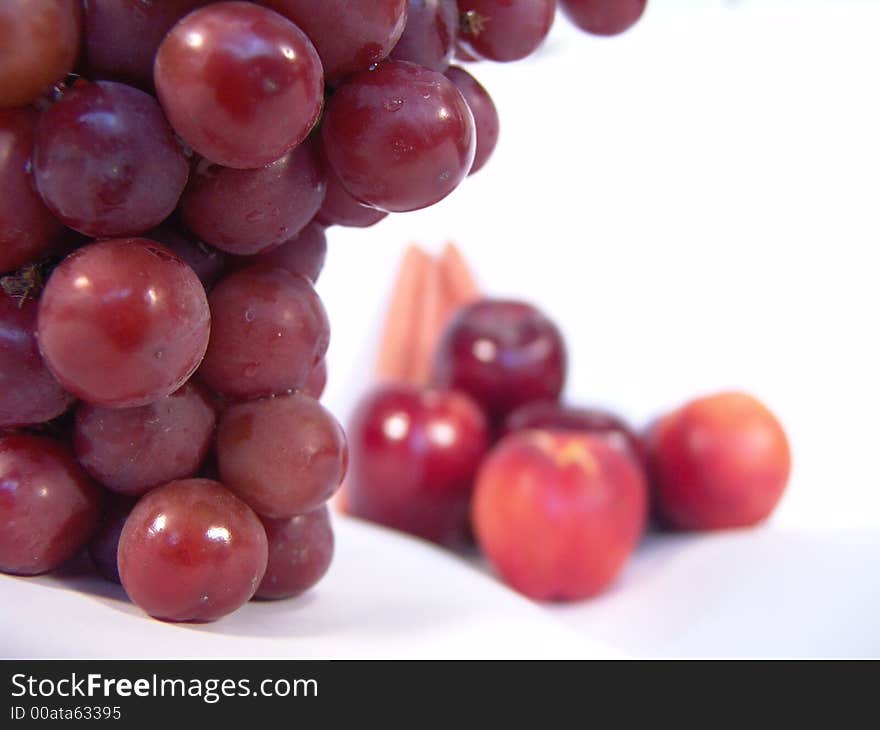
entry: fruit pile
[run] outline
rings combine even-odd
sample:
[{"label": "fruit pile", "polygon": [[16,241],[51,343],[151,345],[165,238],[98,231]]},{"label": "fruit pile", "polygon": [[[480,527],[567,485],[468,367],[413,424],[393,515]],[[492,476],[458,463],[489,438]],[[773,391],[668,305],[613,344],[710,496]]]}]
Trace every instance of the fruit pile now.
[{"label": "fruit pile", "polygon": [[[533,52],[550,31],[556,0],[262,0],[258,2],[209,2],[205,0],[5,0],[0,7],[0,549],[0,572],[30,576],[55,569],[87,545],[100,574],[120,582],[131,599],[153,617],[178,621],[212,621],[256,597],[281,599],[313,586],[328,568],[334,545],[326,505],[346,471],[347,447],[341,427],[318,402],[325,380],[330,325],[314,285],[323,265],[328,225],[368,227],[390,213],[420,209],[442,200],[490,157],[498,134],[498,116],[489,94],[467,71],[450,65],[454,55],[511,62]],[[561,0],[561,8],[580,26],[599,35],[622,32],[641,16],[646,1]]]},{"label": "fruit pile", "polygon": [[[730,392],[699,398],[659,419],[643,436],[612,412],[560,403],[567,374],[566,346],[559,328],[544,314],[526,302],[480,298],[448,247],[433,275],[457,285],[445,287],[446,297],[425,299],[432,264],[412,248],[404,259],[388,319],[388,331],[427,332],[432,346],[403,352],[384,340],[378,370],[384,382],[366,395],[356,410],[349,428],[351,462],[341,505],[348,513],[452,547],[465,547],[473,540],[508,585],[538,600],[575,600],[597,595],[613,582],[641,539],[652,512],[658,526],[680,530],[712,530],[752,526],[768,518],[783,494],[790,472],[789,444],[780,423],[766,407],[748,394]],[[448,317],[450,301],[460,306],[446,326],[432,333],[432,322]],[[419,311],[417,319],[400,314]]]}]

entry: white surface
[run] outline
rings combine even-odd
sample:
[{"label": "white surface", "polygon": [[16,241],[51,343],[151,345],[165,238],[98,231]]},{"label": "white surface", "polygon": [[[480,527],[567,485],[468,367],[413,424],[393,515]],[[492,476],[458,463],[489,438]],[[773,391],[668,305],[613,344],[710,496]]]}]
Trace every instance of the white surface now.
[{"label": "white surface", "polygon": [[416,239],[437,250],[448,237],[462,245],[489,293],[531,298],[561,323],[571,348],[570,401],[611,405],[640,423],[696,393],[735,386],[755,392],[781,415],[793,440],[796,474],[773,524],[765,530],[706,537],[669,538],[642,548],[613,592],[588,604],[547,610],[530,605],[469,566],[424,545],[338,520],[339,548],[331,573],[315,592],[293,603],[256,604],[212,626],[184,627],[153,623],[91,582],[93,594],[76,594],[51,577],[29,580],[0,577],[0,655],[44,656],[596,656],[607,652],[597,640],[631,655],[879,655],[880,480],[877,475],[880,354],[878,350],[880,201],[879,3],[874,1],[653,0],[643,23],[621,39],[586,39],[560,21],[539,57],[513,66],[479,65],[472,70],[492,92],[502,116],[502,137],[494,160],[450,198],[430,210],[392,217],[369,231],[332,230],[329,263],[319,285],[334,327],[326,403],[344,420],[370,381],[375,333],[403,246]]},{"label": "white surface", "polygon": [[433,546],[351,519],[336,519],[337,556],[327,576],[313,591],[289,601],[251,603],[212,625],[175,625],[152,621],[125,599],[121,588],[108,583],[84,569],[62,577],[16,578],[0,575],[0,657],[237,657],[346,658],[608,657],[616,652],[568,629],[538,607],[516,596],[466,563]]}]

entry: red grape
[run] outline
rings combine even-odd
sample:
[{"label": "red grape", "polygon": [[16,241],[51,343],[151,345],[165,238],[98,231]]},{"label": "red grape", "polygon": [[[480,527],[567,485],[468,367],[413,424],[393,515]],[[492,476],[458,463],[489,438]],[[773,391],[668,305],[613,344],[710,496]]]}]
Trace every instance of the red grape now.
[{"label": "red grape", "polygon": [[583,30],[596,35],[609,36],[619,34],[627,30],[639,20],[645,9],[648,0],[559,0],[560,8],[562,12],[570,21]]},{"label": "red grape", "polygon": [[515,61],[526,57],[537,49],[549,33],[553,22],[557,0],[458,0],[458,7],[463,16],[463,29],[459,36],[459,42],[471,53],[478,57],[501,62]]},{"label": "red grape", "polygon": [[131,496],[138,496],[155,487],[174,480],[195,476],[204,460],[212,442],[216,417],[214,408],[199,385],[190,382],[174,393],[145,406],[123,409],[107,409],[84,403],[77,408],[74,444],[78,461],[94,479],[112,491]]},{"label": "red grape", "polygon": [[475,154],[475,133],[473,116],[464,98],[452,82],[441,74],[406,62],[388,61],[373,71],[361,73],[344,83],[329,100],[322,127],[324,147],[329,161],[347,191],[358,200],[383,210],[398,212],[420,209],[436,203],[452,192],[470,171]]},{"label": "red grape", "polygon": [[262,0],[262,4],[267,5],[296,23],[309,37],[318,51],[328,83],[335,84],[347,76],[368,69],[386,57],[394,47],[404,30],[407,18],[407,0]]},{"label": "red grape", "polygon": [[324,307],[309,281],[303,277],[281,269],[257,265],[232,274],[220,281],[211,293],[212,332],[206,356],[200,370],[200,377],[214,391],[232,399],[245,399],[271,395],[302,387],[313,369],[325,355],[329,342],[329,325]]},{"label": "red grape", "polygon": [[445,71],[452,59],[456,42],[459,14],[456,0],[409,0],[408,18],[404,32],[391,54],[391,59],[412,62],[438,72]]},{"label": "red grape", "polygon": [[281,599],[298,595],[316,585],[326,573],[331,563],[334,549],[334,539],[327,506],[322,506],[311,512],[285,520],[262,519],[268,541],[268,564],[266,573],[254,597],[264,599]]},{"label": "red grape", "polygon": [[323,200],[325,188],[323,170],[311,146],[303,144],[265,167],[249,170],[226,168],[204,161],[197,166],[181,201],[181,217],[186,226],[201,239],[227,252],[239,255],[253,255],[275,248],[299,233],[317,213]]},{"label": "red grape", "polygon": [[205,292],[192,269],[164,246],[144,239],[116,239],[91,244],[72,253],[53,271],[41,298],[37,330],[40,349],[51,371],[67,390],[86,401],[108,407],[131,407],[148,404],[178,389],[196,369],[206,350],[210,327],[210,315]]},{"label": "red grape", "polygon": [[513,409],[532,400],[557,399],[564,384],[566,368],[566,349],[560,332],[548,318],[530,304],[506,300],[481,300],[458,311],[442,338],[435,355],[435,378],[441,386],[459,388],[470,394],[485,407],[493,418],[502,418]]},{"label": "red grape", "polygon": [[50,249],[55,238],[62,232],[63,226],[53,216],[34,189],[30,174],[36,124],[39,114],[31,108],[0,110],[0,220],[0,273],[13,270],[45,254]]},{"label": "red grape", "polygon": [[14,107],[29,104],[73,70],[79,50],[81,38],[81,6],[79,0],[4,0],[0,6],[0,107]]},{"label": "red grape", "polygon": [[593,408],[575,408],[563,405],[556,401],[534,401],[521,406],[512,412],[505,418],[501,431],[501,436],[520,431],[533,429],[573,431],[585,433],[602,438],[613,446],[633,457],[639,465],[646,466],[647,456],[643,441],[624,420],[610,412]]},{"label": "red grape", "polygon": [[128,516],[136,504],[136,500],[115,495],[109,494],[105,504],[104,514],[99,528],[88,545],[88,551],[97,570],[106,580],[116,583],[120,583],[117,560],[118,546],[121,534]]},{"label": "red grape", "polygon": [[102,81],[73,88],[44,112],[37,127],[34,157],[34,175],[37,188],[47,205],[62,222],[80,232],[95,237],[137,234],[158,225],[173,211],[186,184],[190,166],[157,102],[145,92],[119,83]]},{"label": "red grape", "polygon": [[500,129],[500,123],[497,110],[492,99],[484,87],[472,76],[462,68],[453,66],[448,69],[445,74],[456,86],[463,95],[474,117],[476,133],[476,148],[474,161],[469,174],[473,174],[483,167],[493,152],[497,143]]},{"label": "red grape", "polygon": [[328,500],[340,486],[347,467],[347,444],[342,428],[329,412],[314,399],[300,393],[232,405],[221,415],[217,436],[217,458],[222,481],[264,518],[287,518],[313,510]]},{"label": "red grape", "polygon": [[0,572],[24,575],[34,575],[52,570],[70,558],[86,544],[98,526],[101,512],[101,491],[79,467],[66,447],[52,439],[22,434],[0,435]]},{"label": "red grape", "polygon": [[326,194],[320,210],[317,215],[316,220],[326,226],[336,225],[361,228],[369,227],[387,217],[387,213],[362,204],[350,195],[345,189],[331,166],[327,164],[325,168],[326,180]]},{"label": "red grape", "polygon": [[172,621],[213,621],[237,609],[251,598],[262,580],[267,564],[267,542],[265,530],[254,512],[220,483],[203,479],[191,479],[172,482],[151,492],[142,498],[131,513],[122,531],[118,549],[118,567],[122,585],[131,600],[154,618]]},{"label": "red grape", "polygon": [[317,280],[323,268],[326,256],[327,246],[326,236],[322,225],[313,222],[308,225],[298,234],[280,246],[267,253],[252,257],[242,258],[240,261],[244,267],[258,263],[283,269],[293,274],[298,274],[305,277],[314,284]]},{"label": "red grape", "polygon": [[100,77],[108,77],[131,83],[150,90],[153,85],[153,64],[161,41],[176,22],[193,10],[207,4],[208,0],[89,0],[85,4],[85,51],[90,71]]},{"label": "red grape", "polygon": [[161,243],[171,250],[193,269],[206,290],[210,290],[220,277],[224,274],[227,264],[227,258],[224,253],[197,240],[190,237],[184,232],[167,225],[163,225],[144,234],[145,238]]},{"label": "red grape", "polygon": [[326,357],[313,369],[301,391],[303,393],[317,400],[321,398],[326,387],[328,376]]},{"label": "red grape", "polygon": [[37,302],[28,298],[19,302],[0,292],[0,428],[37,424],[53,419],[65,412],[74,400],[70,394],[66,393],[47,368],[39,352],[35,335],[37,315]]},{"label": "red grape", "polygon": [[351,514],[443,544],[455,545],[464,543],[468,532],[468,511],[474,476],[489,445],[489,431],[485,416],[477,404],[466,395],[453,391],[421,390],[411,386],[396,385],[379,388],[364,399],[355,411],[349,430],[351,442],[351,471],[346,483],[345,493]]},{"label": "red grape", "polygon": [[255,4],[243,2],[220,2],[195,11],[175,25],[160,46],[155,65],[155,84],[163,107],[174,129],[199,154],[217,164],[237,168],[258,168],[270,163],[304,140],[318,119],[323,101],[322,65],[308,37],[286,18]]}]

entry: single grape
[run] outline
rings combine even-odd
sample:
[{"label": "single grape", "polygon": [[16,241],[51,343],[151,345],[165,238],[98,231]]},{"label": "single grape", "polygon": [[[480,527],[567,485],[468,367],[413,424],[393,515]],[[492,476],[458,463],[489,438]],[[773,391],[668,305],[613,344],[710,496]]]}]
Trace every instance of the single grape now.
[{"label": "single grape", "polygon": [[347,191],[359,201],[386,211],[402,212],[428,207],[449,195],[465,177],[472,166],[475,150],[474,119],[465,99],[452,82],[441,74],[406,62],[388,61],[373,71],[360,73],[341,86],[328,102],[322,127],[324,146],[329,162]]},{"label": "single grape", "polygon": [[154,618],[170,621],[213,621],[237,609],[251,598],[262,580],[267,564],[267,542],[265,530],[253,511],[220,483],[203,479],[192,479],[172,482],[149,493],[140,500],[127,519],[119,541],[118,568],[123,587],[131,600]]},{"label": "single grape", "polygon": [[107,494],[103,516],[99,528],[89,543],[88,552],[99,574],[110,582],[121,583],[119,575],[117,562],[118,546],[121,534],[128,516],[136,504],[137,500],[112,494]]},{"label": "single grape", "polygon": [[72,557],[88,542],[98,525],[101,513],[101,491],[78,466],[67,448],[59,442],[46,438],[22,434],[0,435],[0,572],[22,575],[36,575],[53,569]]},{"label": "single grape", "polygon": [[210,0],[89,0],[85,4],[85,30],[84,41],[86,58],[90,72],[100,78],[110,78],[130,83],[149,90],[153,88],[153,65],[160,43],[175,23],[191,11],[208,4]]},{"label": "single grape", "polygon": [[268,564],[266,572],[254,597],[262,599],[281,599],[296,596],[316,585],[326,573],[332,560],[334,548],[334,538],[327,507],[324,505],[308,513],[283,520],[262,519],[268,541]]},{"label": "single grape", "polygon": [[63,226],[51,213],[34,189],[30,171],[38,113],[31,108],[0,110],[0,219],[0,272],[11,271],[49,252],[54,240],[62,233]]},{"label": "single grape", "polygon": [[209,291],[225,272],[228,262],[227,256],[222,252],[192,237],[186,232],[165,223],[158,228],[153,229],[144,234],[145,238],[156,241],[164,245],[176,254],[195,272],[205,289]]},{"label": "single grape", "polygon": [[565,344],[557,327],[542,313],[527,303],[505,300],[481,300],[465,307],[457,313],[442,337],[435,356],[434,376],[439,386],[460,389],[472,395],[487,411],[493,419],[500,419],[516,407],[534,400],[557,399],[564,384],[567,358]]},{"label": "single grape", "polygon": [[456,44],[459,15],[456,0],[409,0],[408,18],[404,32],[391,54],[391,59],[412,62],[438,72],[444,72],[451,62]]},{"label": "single grape", "polygon": [[0,428],[37,424],[53,419],[65,412],[74,400],[55,379],[46,366],[39,352],[35,334],[37,315],[37,302],[32,299],[18,301],[0,292]]},{"label": "single grape", "polygon": [[323,394],[327,383],[328,377],[326,358],[324,358],[312,371],[301,391],[302,393],[315,399],[319,400]]},{"label": "single grape", "polygon": [[325,166],[326,186],[326,194],[320,210],[317,215],[316,220],[326,226],[338,225],[346,227],[367,228],[387,217],[387,213],[365,205],[356,200],[347,192],[336,174],[328,162]]},{"label": "single grape", "polygon": [[4,0],[0,5],[0,107],[14,107],[29,104],[72,71],[79,52],[81,37],[81,5],[79,0]]},{"label": "single grape", "polygon": [[454,66],[448,69],[445,74],[456,86],[463,95],[474,117],[476,133],[476,149],[474,161],[469,174],[473,174],[483,167],[493,152],[497,143],[500,129],[500,123],[497,110],[491,97],[486,90],[475,78],[462,68]]},{"label": "single grape", "polygon": [[292,394],[232,405],[221,415],[217,435],[217,458],[222,481],[264,518],[288,518],[313,510],[328,500],[340,486],[347,467],[347,444],[341,427],[331,414],[313,398],[300,393]]},{"label": "single grape", "polygon": [[176,392],[145,406],[123,409],[108,409],[84,403],[77,408],[74,445],[78,461],[94,479],[110,490],[124,495],[137,496],[170,481],[194,476],[198,471],[212,443],[216,418],[213,406],[200,386],[190,381]]},{"label": "single grape", "polygon": [[304,31],[314,44],[322,62],[327,82],[334,85],[351,74],[369,69],[389,54],[403,33],[407,18],[407,0],[261,0],[263,4],[286,16]]},{"label": "single grape", "polygon": [[210,295],[212,326],[210,342],[200,373],[201,379],[214,391],[232,399],[256,398],[281,393],[302,387],[313,369],[325,355],[329,342],[329,325],[323,304],[307,279],[284,270],[258,265],[231,274],[219,282]]},{"label": "single grape", "polygon": [[648,0],[559,0],[560,10],[569,20],[581,29],[595,35],[608,36],[620,34],[627,30],[641,18]]},{"label": "single grape", "polygon": [[516,61],[528,56],[536,50],[548,35],[552,25],[556,8],[556,0],[458,0],[458,7],[462,17],[462,28],[459,35],[459,41],[468,52],[476,57],[502,62]]},{"label": "single grape", "polygon": [[308,37],[287,19],[265,8],[247,2],[221,2],[196,10],[174,26],[160,46],[155,65],[154,78],[159,98],[172,126],[191,148],[214,163],[233,168],[258,168],[270,163],[304,140],[318,119],[323,101],[323,80],[320,60]]},{"label": "single grape", "polygon": [[229,253],[240,255],[254,255],[275,248],[298,234],[312,219],[320,208],[325,190],[323,169],[311,146],[304,143],[265,167],[249,170],[226,168],[203,161],[196,168],[181,201],[181,217],[186,226],[201,239]]},{"label": "single grape", "polygon": [[210,326],[210,314],[205,292],[194,272],[183,261],[162,245],[143,239],[118,239],[96,242],[75,251],[56,268],[43,291],[38,316],[37,336],[41,351],[51,371],[68,391],[88,402],[107,407],[133,407],[147,404],[177,390],[197,368],[207,348]]},{"label": "single grape", "polygon": [[52,212],[66,225],[92,237],[105,237],[141,233],[161,223],[174,209],[186,184],[189,168],[187,160],[157,102],[145,92],[119,83],[102,81],[75,87],[44,112],[37,127],[34,157],[34,177],[38,191]]},{"label": "single grape", "polygon": [[298,274],[305,277],[314,284],[318,279],[323,268],[326,256],[327,244],[324,227],[317,223],[313,222],[308,225],[298,234],[277,248],[267,253],[252,257],[243,258],[238,261],[244,267],[258,263],[286,270],[293,274]]},{"label": "single grape", "polygon": [[614,447],[626,453],[635,459],[636,463],[644,467],[648,464],[645,444],[632,427],[616,414],[598,408],[578,408],[562,405],[557,400],[529,402],[513,411],[505,418],[501,430],[501,436],[520,431],[534,429],[571,431],[585,433],[602,438]]}]

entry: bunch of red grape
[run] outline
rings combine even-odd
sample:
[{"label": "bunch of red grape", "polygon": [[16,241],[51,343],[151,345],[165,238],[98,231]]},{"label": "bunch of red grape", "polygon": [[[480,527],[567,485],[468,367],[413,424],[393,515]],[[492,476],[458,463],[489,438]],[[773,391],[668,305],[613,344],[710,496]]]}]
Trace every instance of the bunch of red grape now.
[{"label": "bunch of red grape", "polygon": [[[260,2],[209,2],[202,0],[6,0],[0,7],[0,504],[0,571],[27,576],[55,569],[87,544],[101,574],[121,582],[130,598],[151,615],[166,620],[213,620],[253,598],[293,596],[318,582],[330,563],[333,541],[325,503],[338,487],[346,469],[347,449],[343,430],[318,401],[326,379],[327,315],[313,287],[325,260],[327,226],[371,226],[389,213],[415,210],[437,203],[486,162],[497,140],[498,118],[492,99],[468,72],[449,65],[454,55],[510,62],[532,53],[549,33],[556,0],[264,0]],[[646,0],[562,0],[562,8],[581,26],[601,35],[623,31],[641,15]]]}]

